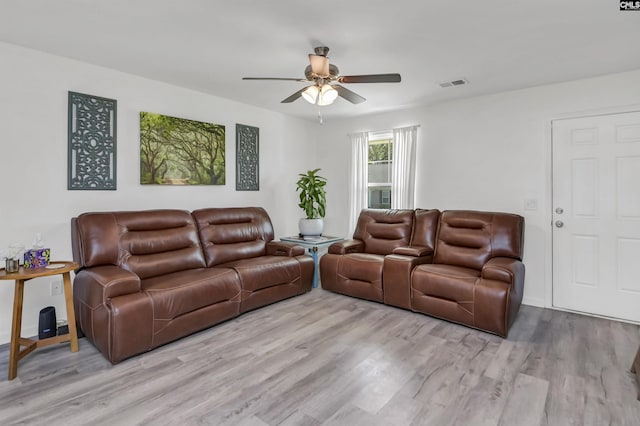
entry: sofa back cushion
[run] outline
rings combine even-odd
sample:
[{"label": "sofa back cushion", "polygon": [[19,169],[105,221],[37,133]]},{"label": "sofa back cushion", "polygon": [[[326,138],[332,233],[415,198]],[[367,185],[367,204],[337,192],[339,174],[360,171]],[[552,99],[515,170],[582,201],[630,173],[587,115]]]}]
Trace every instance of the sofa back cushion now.
[{"label": "sofa back cushion", "polygon": [[194,221],[189,212],[180,210],[150,210],[148,211],[91,213],[83,213],[72,221],[72,234],[74,250],[74,259],[83,267],[106,265],[114,265],[119,266],[136,274],[143,279],[189,269],[205,267],[204,258]]},{"label": "sofa back cushion", "polygon": [[441,215],[436,245],[434,263],[460,266],[480,270],[487,261],[494,257],[507,257],[522,260],[524,235],[524,218],[516,214],[470,211],[445,211]]},{"label": "sofa back cushion", "polygon": [[210,208],[197,210],[192,213],[196,223],[204,251],[207,266],[212,266],[236,260],[266,255],[266,244],[274,239],[274,233],[271,221],[267,213],[263,208],[255,207],[247,207],[245,208]]},{"label": "sofa back cushion", "polygon": [[414,219],[414,210],[407,210],[393,209],[385,210],[365,209],[361,211],[353,238],[364,242],[364,253],[387,255],[392,253],[393,249],[403,246],[408,246],[410,242]]},{"label": "sofa back cushion", "polygon": [[419,246],[426,247],[435,252],[436,238],[440,215],[440,211],[436,209],[427,210],[425,209],[416,209],[412,236],[410,244],[413,246]]}]

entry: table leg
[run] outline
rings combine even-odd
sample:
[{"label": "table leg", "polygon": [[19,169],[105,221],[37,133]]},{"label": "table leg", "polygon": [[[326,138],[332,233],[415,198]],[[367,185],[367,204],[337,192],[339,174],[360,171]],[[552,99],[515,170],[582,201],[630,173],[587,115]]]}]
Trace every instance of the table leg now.
[{"label": "table leg", "polygon": [[316,288],[318,287],[319,277],[319,263],[318,248],[316,247],[312,247],[314,248],[309,248],[309,252],[314,262],[314,272],[312,288]]},{"label": "table leg", "polygon": [[17,375],[18,362],[20,354],[20,345],[23,301],[24,280],[16,279],[15,283],[14,297],[13,314],[10,347],[10,352],[8,374],[8,380],[13,380]]},{"label": "table leg", "polygon": [[78,341],[77,332],[73,299],[70,275],[70,272],[63,273],[64,290],[66,306],[68,327],[70,339],[71,352],[78,352]]}]

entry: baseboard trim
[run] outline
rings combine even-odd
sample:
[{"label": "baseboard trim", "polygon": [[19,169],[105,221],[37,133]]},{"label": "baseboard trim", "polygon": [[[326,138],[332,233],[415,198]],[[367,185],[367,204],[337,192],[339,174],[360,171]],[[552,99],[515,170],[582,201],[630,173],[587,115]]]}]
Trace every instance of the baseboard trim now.
[{"label": "baseboard trim", "polygon": [[581,311],[565,308],[555,306],[549,307],[549,309],[581,315],[613,321],[631,324],[636,325],[640,325],[640,322],[609,316],[596,314],[588,312]]},{"label": "baseboard trim", "polygon": [[545,307],[545,303],[544,299],[536,298],[523,298],[522,303],[522,304],[530,306],[538,307],[543,308]]}]

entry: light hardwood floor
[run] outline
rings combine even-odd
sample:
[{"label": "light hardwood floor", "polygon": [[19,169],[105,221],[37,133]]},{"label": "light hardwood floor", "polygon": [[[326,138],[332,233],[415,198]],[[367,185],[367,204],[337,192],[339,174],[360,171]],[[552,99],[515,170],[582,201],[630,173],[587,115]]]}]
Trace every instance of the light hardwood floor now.
[{"label": "light hardwood floor", "polygon": [[637,389],[630,367],[640,340],[639,326],[550,310],[523,306],[507,340],[492,335],[414,313],[317,289],[308,294],[260,309],[114,366],[107,362],[86,339],[80,339],[80,352],[71,354],[67,344],[38,350],[20,361],[17,380],[6,381],[8,346],[0,349],[0,424],[93,425],[368,425],[640,425],[640,402],[636,401]]}]

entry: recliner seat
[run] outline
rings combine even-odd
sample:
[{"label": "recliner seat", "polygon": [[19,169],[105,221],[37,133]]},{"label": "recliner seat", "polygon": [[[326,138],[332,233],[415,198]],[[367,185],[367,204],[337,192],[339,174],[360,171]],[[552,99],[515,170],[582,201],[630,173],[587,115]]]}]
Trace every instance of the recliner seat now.
[{"label": "recliner seat", "polygon": [[524,226],[524,218],[513,214],[470,211],[445,211],[441,216],[433,264],[418,265],[412,273],[411,284],[413,310],[488,331],[506,337],[509,328],[513,322],[522,300],[525,269],[522,262]]},{"label": "recliner seat", "polygon": [[329,247],[328,253],[320,258],[320,268],[322,287],[327,290],[373,301],[383,302],[383,269],[385,256],[392,253],[395,248],[409,245],[415,214],[413,210],[377,210],[365,209],[361,213],[352,239],[336,242]]}]

